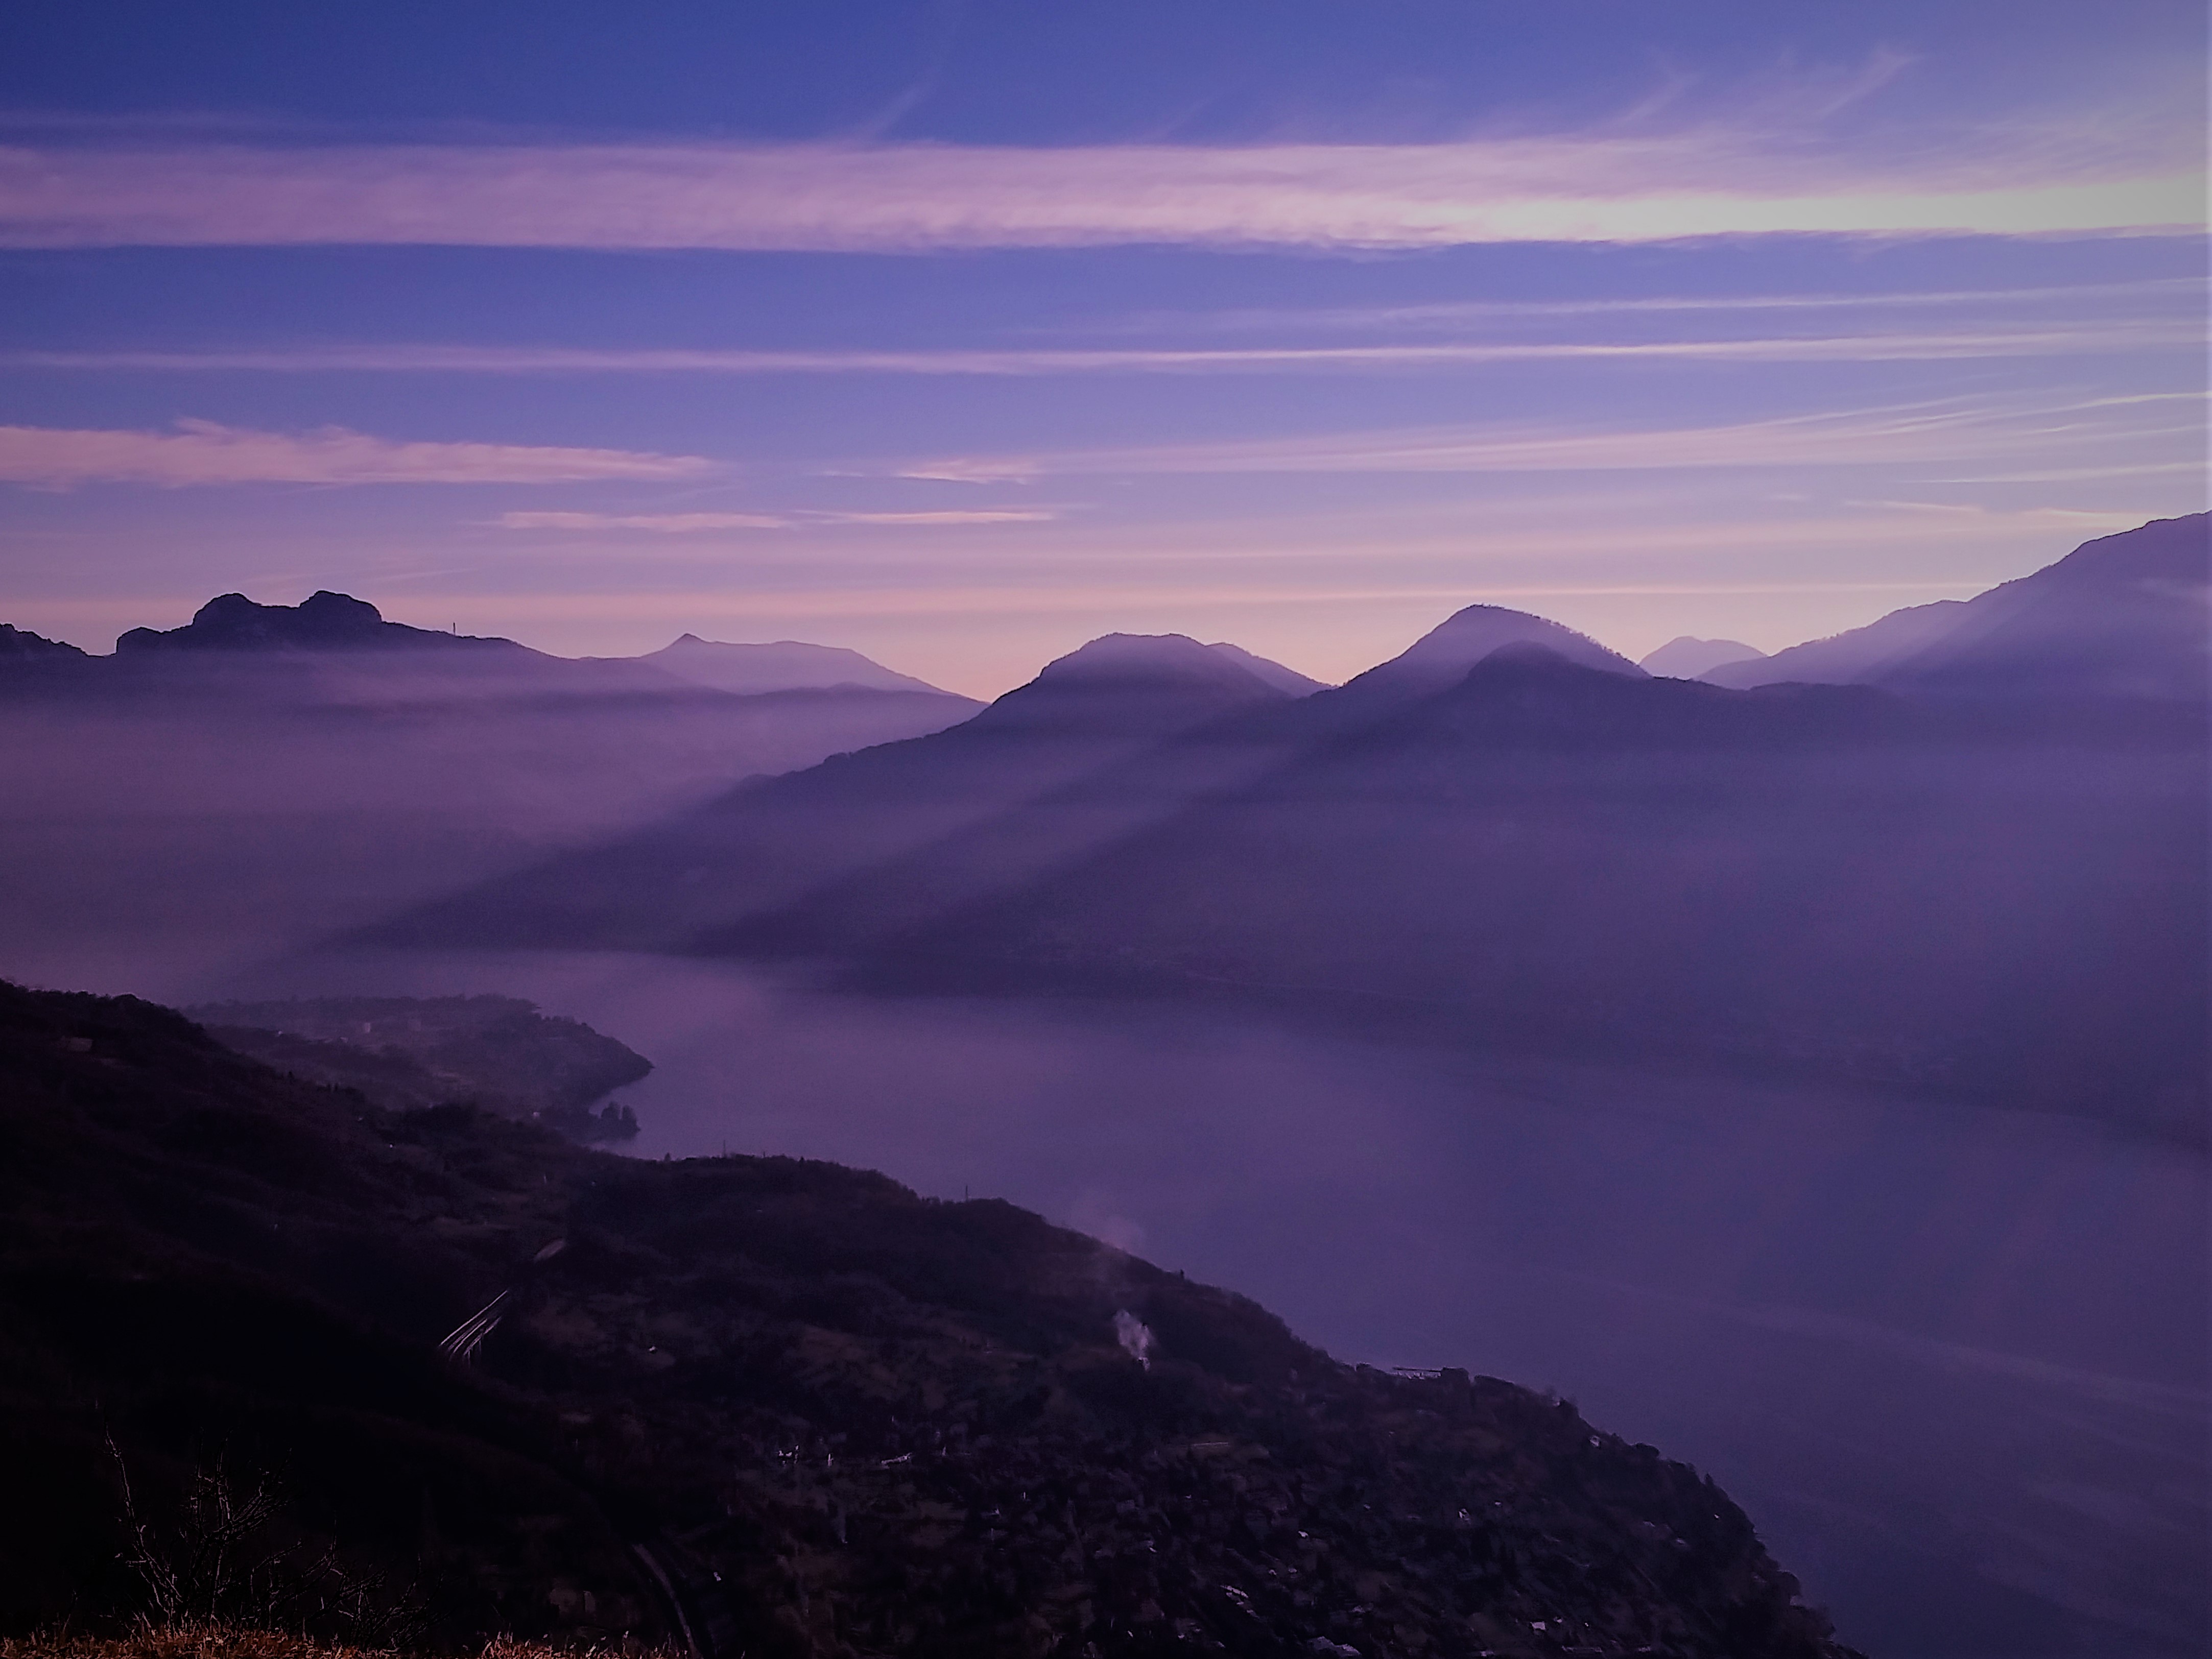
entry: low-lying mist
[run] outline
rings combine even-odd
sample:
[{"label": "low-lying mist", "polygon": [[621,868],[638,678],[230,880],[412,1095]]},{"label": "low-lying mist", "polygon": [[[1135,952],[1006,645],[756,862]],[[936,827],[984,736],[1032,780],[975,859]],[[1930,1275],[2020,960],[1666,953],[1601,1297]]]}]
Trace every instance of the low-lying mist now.
[{"label": "low-lying mist", "polygon": [[974,704],[934,693],[839,688],[737,696],[647,674],[641,684],[517,649],[524,672],[460,673],[407,657],[71,662],[0,678],[0,741],[10,785],[0,796],[0,892],[11,973],[64,988],[108,983],[148,994],[186,994],[199,976],[306,944],[696,805],[748,776],[810,766],[830,755],[935,730],[964,718]]}]

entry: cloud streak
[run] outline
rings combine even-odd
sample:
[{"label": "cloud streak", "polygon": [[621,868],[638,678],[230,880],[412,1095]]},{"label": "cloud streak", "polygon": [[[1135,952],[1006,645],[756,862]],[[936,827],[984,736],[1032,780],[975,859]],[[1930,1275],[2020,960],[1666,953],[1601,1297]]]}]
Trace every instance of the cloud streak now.
[{"label": "cloud streak", "polygon": [[2098,134],[2027,129],[1918,147],[1918,159],[1867,160],[1775,135],[1708,128],[1668,135],[1489,138],[1422,145],[1098,146],[1053,149],[942,145],[419,144],[276,147],[237,143],[0,148],[0,246],[402,244],[560,248],[872,252],[1149,244],[1328,248],[1411,248],[1506,242],[1632,243],[1742,235],[2121,234],[2193,230],[2205,222],[2203,157]]},{"label": "cloud streak", "polygon": [[512,375],[648,374],[750,376],[869,374],[1006,377],[1107,374],[1176,374],[1420,370],[1522,362],[1672,361],[1755,363],[1864,362],[2086,356],[2190,348],[2202,341],[2202,322],[2179,318],[2037,328],[1644,342],[1454,341],[1329,346],[784,350],[745,349],[508,347],[403,343],[183,351],[19,351],[0,355],[0,364],[63,371],[434,374]]},{"label": "cloud streak", "polygon": [[333,427],[300,434],[254,431],[189,419],[168,432],[0,426],[0,481],[59,489],[91,483],[126,483],[171,487],[274,483],[328,485],[453,483],[556,483],[690,478],[717,470],[705,459],[602,449],[462,442],[395,441]]},{"label": "cloud streak", "polygon": [[674,535],[741,530],[786,530],[812,526],[842,526],[902,527],[958,527],[1048,522],[1061,516],[1056,509],[1027,507],[902,511],[856,511],[805,509],[786,514],[706,512],[702,513],[621,514],[562,511],[512,511],[493,521],[501,529],[579,532],[635,531]]},{"label": "cloud streak", "polygon": [[[1310,472],[1370,473],[1500,473],[1955,463],[2057,453],[2079,464],[2086,446],[2124,442],[2134,447],[2123,462],[2133,469],[2153,461],[2142,447],[2166,440],[2202,447],[2203,400],[2191,393],[2084,400],[2034,407],[2000,407],[1960,399],[1873,410],[1774,417],[1720,424],[1613,430],[1531,430],[1526,425],[1430,428],[1042,454],[939,458],[897,469],[906,477],[975,483],[1021,482],[1048,476]],[[2178,420],[2158,412],[2170,404],[2190,410]]]},{"label": "cloud streak", "polygon": [[1559,300],[1483,300],[1361,307],[1261,308],[1195,313],[1164,313],[1133,320],[1127,327],[1197,326],[1223,330],[1281,329],[1287,326],[1359,329],[1449,325],[1500,320],[1520,322],[1568,318],[1721,313],[1949,309],[1966,306],[1976,309],[2059,307],[2082,301],[2124,302],[2136,308],[2162,305],[2201,319],[2207,285],[2202,276],[2184,276],[1993,289],[1745,295],[1640,295]]},{"label": "cloud streak", "polygon": [[522,531],[545,530],[586,532],[610,530],[640,530],[665,534],[754,529],[788,529],[794,521],[787,517],[757,514],[711,512],[655,514],[617,514],[571,511],[511,511],[492,521],[499,528]]}]

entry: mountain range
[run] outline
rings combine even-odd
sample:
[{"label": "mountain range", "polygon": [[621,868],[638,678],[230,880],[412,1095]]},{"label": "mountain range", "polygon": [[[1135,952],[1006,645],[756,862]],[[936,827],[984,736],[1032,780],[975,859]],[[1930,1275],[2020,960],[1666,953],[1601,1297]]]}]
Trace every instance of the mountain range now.
[{"label": "mountain range", "polygon": [[0,695],[21,696],[63,686],[81,695],[93,687],[130,690],[212,684],[255,687],[264,696],[283,687],[350,685],[362,694],[403,701],[422,696],[423,680],[443,694],[470,688],[486,696],[680,696],[696,689],[746,696],[797,691],[871,691],[951,696],[921,680],[895,672],[851,650],[788,641],[757,645],[724,644],[686,634],[659,651],[629,658],[559,659],[504,638],[422,629],[386,620],[374,605],[349,595],[320,590],[295,606],[259,604],[235,592],[210,599],[183,626],[168,629],[135,628],[117,637],[113,656],[104,659],[10,626],[0,631],[0,664],[69,664],[73,678],[23,677],[0,682]]},{"label": "mountain range", "polygon": [[2051,566],[1964,601],[1942,601],[1893,612],[1866,627],[1757,659],[1713,666],[1702,676],[1721,685],[1742,688],[1793,681],[1866,683],[1928,695],[1990,698],[2107,698],[2200,702],[2206,696],[2212,623],[2207,614],[2207,517],[2199,515],[2151,522],[2138,529],[2089,542]]},{"label": "mountain range", "polygon": [[1187,638],[1110,636],[1071,654],[960,726],[754,783],[644,830],[493,884],[379,929],[382,942],[635,948],[815,959],[878,988],[1233,997],[1455,1042],[1760,1067],[2100,1115],[2202,1139],[2205,999],[2205,519],[2200,514],[2090,543],[2055,566],[1968,602],[1900,613],[1850,635],[1708,672],[1773,680],[1747,690],[1660,677],[1544,618],[1478,605],[1343,687],[1293,696]]},{"label": "mountain range", "polygon": [[785,690],[855,687],[871,690],[945,694],[923,681],[887,669],[855,651],[790,641],[756,644],[738,644],[707,641],[687,632],[666,647],[629,660],[647,664],[694,684],[744,696]]},{"label": "mountain range", "polygon": [[322,592],[297,606],[259,605],[235,593],[214,599],[182,628],[125,633],[113,655],[94,656],[15,629],[0,636],[0,747],[9,755],[11,787],[0,799],[0,902],[10,918],[9,969],[60,983],[140,982],[163,972],[181,990],[203,964],[279,951],[709,799],[745,777],[811,766],[828,757],[957,725],[981,707],[837,652],[836,684],[792,684],[798,671],[753,675],[763,690],[722,690],[639,659],[595,661],[554,657],[514,642],[406,627],[349,596]]}]

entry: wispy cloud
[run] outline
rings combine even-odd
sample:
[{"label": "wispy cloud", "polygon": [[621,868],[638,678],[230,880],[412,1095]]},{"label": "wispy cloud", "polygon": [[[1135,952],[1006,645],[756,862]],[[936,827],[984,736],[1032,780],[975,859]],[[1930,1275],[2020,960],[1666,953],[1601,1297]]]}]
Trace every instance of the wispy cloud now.
[{"label": "wispy cloud", "polygon": [[405,344],[186,351],[19,351],[0,354],[0,365],[71,371],[440,374],[535,375],[623,374],[706,375],[851,374],[1015,377],[1103,374],[1176,374],[1419,370],[1531,361],[1589,362],[1663,360],[1760,363],[1859,362],[2090,356],[2191,347],[2203,338],[2200,319],[2130,319],[2066,326],[1663,341],[1452,341],[1363,345],[1183,348],[865,349],[813,350],[517,347]]},{"label": "wispy cloud", "polygon": [[[1622,429],[1531,430],[1527,425],[1430,428],[1045,454],[952,457],[919,461],[896,469],[902,477],[978,483],[1024,481],[1053,475],[1308,472],[1521,472],[1947,463],[2060,452],[2078,461],[2084,447],[2098,443],[2202,442],[2203,400],[2191,394],[2160,395],[2014,407],[1955,399],[1882,409],[1772,417],[1720,424]],[[2131,466],[2153,459],[2138,452],[2124,459]]]},{"label": "wispy cloud", "polygon": [[658,514],[618,514],[566,511],[514,511],[502,514],[492,522],[499,528],[526,531],[538,530],[573,531],[635,530],[666,534],[751,529],[781,529],[790,527],[794,521],[787,517],[757,514],[709,512]]},{"label": "wispy cloud", "polygon": [[854,526],[954,526],[1048,522],[1062,516],[1055,508],[1010,509],[822,512],[807,515],[817,521]]},{"label": "wispy cloud", "polygon": [[1425,145],[1104,146],[1048,149],[913,144],[715,146],[695,144],[264,146],[238,143],[0,149],[0,245],[26,247],[153,245],[419,244],[589,248],[875,251],[1137,244],[1384,248],[1530,241],[1622,243],[1756,234],[2104,234],[2194,229],[2205,222],[2203,157],[2171,139],[2049,125],[1950,137],[1877,160],[1792,135],[1705,127],[1674,133],[1489,138]]},{"label": "wispy cloud", "polygon": [[542,483],[686,478],[713,471],[715,465],[703,459],[604,449],[434,441],[395,441],[332,427],[300,434],[243,430],[203,421],[183,421],[168,432],[0,427],[0,481],[49,487],[103,482],[146,483],[168,487],[270,483],[319,484],[422,483]]},{"label": "wispy cloud", "polygon": [[739,530],[787,530],[812,525],[908,527],[954,527],[1048,522],[1060,516],[1055,508],[1024,507],[900,511],[853,511],[805,509],[782,514],[708,512],[659,514],[621,514],[555,511],[518,511],[503,514],[494,523],[505,529],[589,532],[630,530],[667,535]]},{"label": "wispy cloud", "polygon": [[1150,313],[1114,325],[1126,331],[1198,328],[1212,331],[1300,328],[1369,329],[1547,320],[1559,319],[1814,312],[1940,311],[1964,307],[1977,308],[2075,310],[2081,301],[2120,301],[2139,318],[2147,306],[2201,319],[2207,288],[2205,278],[2195,276],[2015,288],[1783,294],[1632,295],[1571,299],[1473,300],[1413,304],[1319,307],[1252,307],[1221,311]]}]

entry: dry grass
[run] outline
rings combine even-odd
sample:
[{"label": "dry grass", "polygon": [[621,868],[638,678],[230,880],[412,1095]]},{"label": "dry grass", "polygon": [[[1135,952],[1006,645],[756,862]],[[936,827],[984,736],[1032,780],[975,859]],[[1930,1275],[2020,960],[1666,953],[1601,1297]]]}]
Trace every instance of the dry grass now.
[{"label": "dry grass", "polygon": [[[364,1647],[323,1641],[289,1633],[213,1623],[171,1626],[142,1624],[121,1634],[99,1636],[58,1630],[21,1638],[0,1638],[0,1659],[422,1659],[422,1650]],[[678,1659],[672,1650],[639,1646],[571,1649],[495,1636],[476,1651],[475,1659]]]}]

